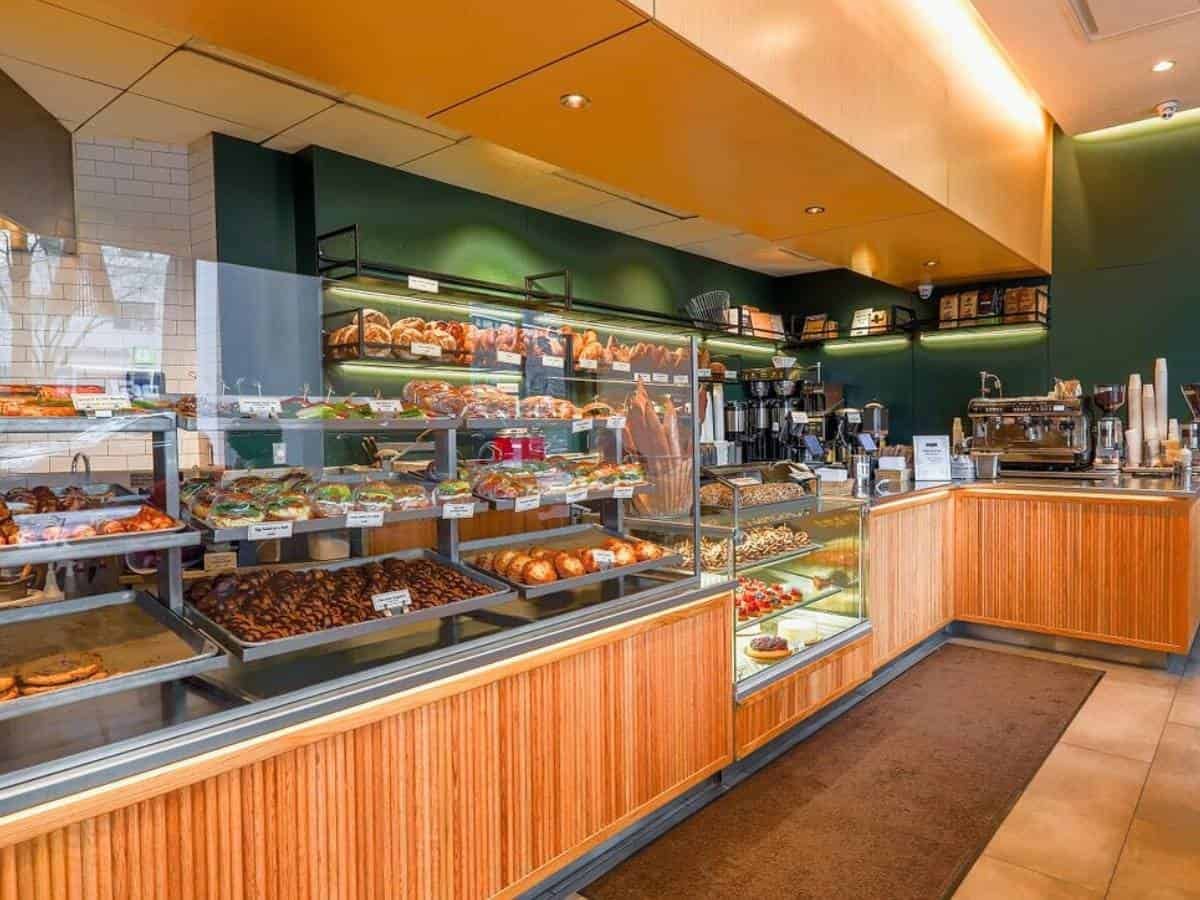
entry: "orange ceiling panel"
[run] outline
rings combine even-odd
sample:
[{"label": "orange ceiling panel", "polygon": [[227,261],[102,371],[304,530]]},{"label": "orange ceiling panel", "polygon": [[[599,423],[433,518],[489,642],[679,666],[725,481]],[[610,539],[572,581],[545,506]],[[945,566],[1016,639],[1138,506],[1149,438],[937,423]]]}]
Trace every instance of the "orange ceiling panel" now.
[{"label": "orange ceiling panel", "polygon": [[346,92],[357,93],[425,116],[475,95],[644,21],[646,14],[621,0],[590,0],[565,4],[558,0],[458,0],[454,2],[395,2],[391,0],[353,0],[333,4],[311,0],[167,0],[109,0],[109,6],[211,43],[293,71]]}]

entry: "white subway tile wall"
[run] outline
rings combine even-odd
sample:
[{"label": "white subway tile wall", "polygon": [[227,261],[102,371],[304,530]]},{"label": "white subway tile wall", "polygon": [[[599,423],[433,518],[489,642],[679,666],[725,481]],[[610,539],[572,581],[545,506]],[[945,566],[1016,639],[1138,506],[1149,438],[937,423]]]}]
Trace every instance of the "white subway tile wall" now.
[{"label": "white subway tile wall", "polygon": [[[163,372],[168,393],[188,393],[196,390],[196,322],[194,245],[208,259],[215,258],[211,137],[188,148],[132,139],[75,139],[75,177],[78,239],[75,254],[62,253],[60,241],[39,237],[27,251],[12,251],[0,243],[0,380],[19,383],[102,384],[111,389],[124,388],[126,372],[141,370]],[[95,471],[147,471],[152,467],[149,437],[107,437],[0,434],[0,474],[65,472],[75,451],[87,452]],[[181,435],[181,465],[189,466],[210,460],[210,452],[191,434]],[[196,218],[191,201],[193,190],[202,201]]]}]

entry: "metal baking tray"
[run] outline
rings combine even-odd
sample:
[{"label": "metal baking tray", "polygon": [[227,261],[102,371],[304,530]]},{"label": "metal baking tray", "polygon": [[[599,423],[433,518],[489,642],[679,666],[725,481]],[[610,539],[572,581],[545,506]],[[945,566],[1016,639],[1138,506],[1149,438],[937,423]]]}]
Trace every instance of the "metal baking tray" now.
[{"label": "metal baking tray", "polygon": [[[527,547],[538,546],[556,547],[566,550],[598,545],[606,538],[615,538],[625,541],[632,540],[629,536],[592,524],[582,524],[524,534],[518,542],[511,535],[468,542],[460,545],[464,556],[475,552],[513,547],[517,544]],[[681,555],[668,553],[661,558],[586,574],[575,578],[562,579],[542,585],[528,585],[513,581],[503,576],[486,573],[518,591],[527,599],[561,592],[655,569],[668,569],[682,565]],[[472,565],[471,572],[481,571]]]},{"label": "metal baking tray", "polygon": [[[144,502],[146,498],[126,486],[114,483],[89,482],[75,485],[55,485],[50,488],[56,496],[61,497],[69,487],[78,487],[92,499],[99,497],[100,507]],[[7,505],[14,514],[31,514],[22,504],[8,501]],[[14,485],[0,490],[0,499],[11,490],[22,489],[24,485]]]},{"label": "metal baking tray", "polygon": [[[540,493],[541,506],[561,504],[566,501],[567,489],[556,489]],[[590,489],[586,497],[578,502],[586,502],[612,499],[614,491],[612,485]],[[513,510],[515,506],[515,500],[508,498],[493,498],[483,497],[495,510]],[[651,483],[643,482],[629,486],[633,487],[635,495],[647,493],[653,491],[655,486]]]},{"label": "metal baking tray", "polygon": [[[88,538],[25,543],[0,547],[0,565],[7,566],[33,565],[69,559],[73,560],[122,555],[133,552],[170,549],[198,545],[202,535],[186,530],[186,524],[180,523],[169,529],[145,532],[132,532],[106,536],[100,535]],[[113,518],[112,509],[103,508],[73,513],[53,513],[13,517],[18,520],[30,518],[76,516],[89,513],[99,517]]]},{"label": "metal baking tray", "polygon": [[187,431],[256,432],[316,432],[361,433],[440,430],[458,427],[462,421],[456,417],[407,417],[403,418],[341,419],[252,418],[228,415],[210,415],[180,419],[180,428]]},{"label": "metal baking tray", "polygon": [[428,620],[445,618],[513,600],[515,595],[508,586],[494,577],[454,562],[428,549],[410,550],[354,559],[332,564],[315,564],[296,567],[293,571],[316,569],[335,570],[387,559],[428,559],[436,561],[490,587],[496,588],[494,592],[435,607],[269,641],[253,642],[243,641],[223,626],[213,621],[189,604],[185,606],[185,616],[244,662],[265,659],[385,631]]},{"label": "metal baking tray", "polygon": [[189,626],[186,622],[153,597],[137,591],[124,591],[46,604],[26,611],[23,619],[0,626],[0,665],[6,670],[19,658],[10,648],[15,644],[23,649],[25,661],[60,652],[97,652],[108,666],[115,668],[142,659],[149,664],[95,680],[36,695],[0,702],[0,721],[66,704],[77,703],[113,693],[181,679],[225,667],[229,663],[219,646]]}]

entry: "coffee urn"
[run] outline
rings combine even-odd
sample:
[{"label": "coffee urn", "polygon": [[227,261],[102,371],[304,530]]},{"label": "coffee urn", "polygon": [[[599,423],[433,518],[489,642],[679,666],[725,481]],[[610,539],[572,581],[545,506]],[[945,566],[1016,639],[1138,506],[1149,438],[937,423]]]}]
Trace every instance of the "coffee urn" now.
[{"label": "coffee urn", "polygon": [[730,464],[741,464],[744,459],[745,442],[748,438],[748,409],[745,401],[736,400],[726,402],[724,409],[724,419],[726,440],[730,443],[730,451],[731,455]]}]

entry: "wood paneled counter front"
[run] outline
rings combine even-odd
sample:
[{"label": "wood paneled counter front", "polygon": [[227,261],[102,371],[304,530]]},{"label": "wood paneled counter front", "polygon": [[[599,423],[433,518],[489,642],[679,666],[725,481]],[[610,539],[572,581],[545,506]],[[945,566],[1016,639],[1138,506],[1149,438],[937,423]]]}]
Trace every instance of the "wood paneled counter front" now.
[{"label": "wood paneled counter front", "polygon": [[733,714],[730,694],[732,603],[726,591],[443,681],[375,701],[0,819],[0,900],[57,900],[61,898],[331,898],[436,897],[473,898],[514,895],[729,764],[733,758]]},{"label": "wood paneled counter front", "polygon": [[881,665],[954,620],[1032,631],[1174,654],[1187,654],[1200,623],[1200,504],[1195,496],[1167,490],[1114,490],[1013,485],[998,483],[939,487],[881,503],[869,512],[868,595],[875,638],[875,666]]}]

